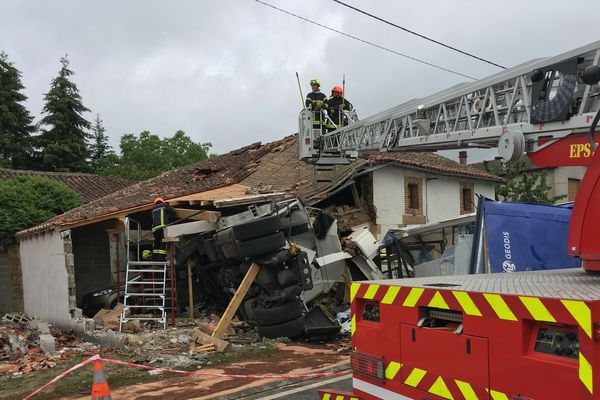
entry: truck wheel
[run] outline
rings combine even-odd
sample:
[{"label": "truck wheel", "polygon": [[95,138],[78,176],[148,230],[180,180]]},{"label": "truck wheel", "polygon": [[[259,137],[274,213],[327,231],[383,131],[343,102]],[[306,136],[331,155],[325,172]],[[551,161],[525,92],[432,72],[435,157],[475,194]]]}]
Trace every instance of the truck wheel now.
[{"label": "truck wheel", "polygon": [[285,246],[285,238],[282,232],[277,232],[266,236],[254,239],[236,243],[237,251],[239,257],[250,257],[277,251]]},{"label": "truck wheel", "polygon": [[261,336],[272,339],[280,337],[286,337],[293,338],[301,336],[305,330],[305,325],[304,318],[301,317],[281,324],[269,326],[258,326],[258,331]]},{"label": "truck wheel", "polygon": [[282,229],[282,225],[279,216],[268,216],[270,217],[265,217],[239,224],[231,227],[234,238],[238,241],[241,242],[271,234]]},{"label": "truck wheel", "polygon": [[266,326],[278,325],[298,318],[302,316],[302,305],[300,301],[295,301],[277,305],[267,308],[260,306],[256,306],[254,309],[254,315],[257,325]]}]

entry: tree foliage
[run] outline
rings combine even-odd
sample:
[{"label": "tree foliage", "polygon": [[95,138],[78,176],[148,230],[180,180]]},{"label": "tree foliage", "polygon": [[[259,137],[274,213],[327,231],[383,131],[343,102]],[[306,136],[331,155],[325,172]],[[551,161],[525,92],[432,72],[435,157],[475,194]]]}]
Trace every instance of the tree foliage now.
[{"label": "tree foliage", "polygon": [[60,61],[62,66],[57,77],[52,80],[50,89],[44,98],[45,104],[42,111],[45,115],[40,122],[44,128],[36,139],[37,146],[40,150],[40,169],[51,171],[79,171],[86,172],[90,170],[88,162],[89,154],[88,143],[90,123],[81,115],[89,110],[83,104],[78,88],[71,79],[73,72],[68,68],[69,62],[65,55]]},{"label": "tree foliage", "polygon": [[196,143],[188,136],[183,131],[179,130],[171,137],[162,138],[147,131],[143,131],[137,136],[133,134],[126,134],[121,137],[120,144],[120,156],[112,154],[105,157],[100,161],[98,170],[101,174],[119,177],[132,180],[144,180],[158,175],[163,172],[209,158],[208,150],[212,147],[210,143]]},{"label": "tree foliage", "polygon": [[91,130],[92,129],[90,149],[90,162],[93,170],[97,171],[102,159],[113,153],[112,147],[108,144],[108,136],[105,134],[106,130],[103,125],[103,121],[100,119],[100,115],[96,113],[96,117],[93,122]]},{"label": "tree foliage", "polygon": [[0,221],[0,243],[5,244],[16,243],[15,233],[22,230],[42,223],[54,216],[65,212],[81,204],[78,194],[62,183],[45,178],[24,176],[0,182]]},{"label": "tree foliage", "polygon": [[497,198],[507,201],[527,202],[545,204],[552,204],[566,196],[562,195],[558,196],[551,196],[549,191],[553,188],[547,182],[547,176],[545,172],[528,172],[524,170],[525,165],[524,162],[511,162],[502,164],[502,168],[490,171],[504,178],[504,182],[499,183],[496,187],[496,194]]},{"label": "tree foliage", "polygon": [[24,87],[21,81],[21,74],[8,59],[7,53],[0,52],[0,166],[5,167],[20,168],[24,168],[28,167],[28,162],[31,152],[31,148],[30,135],[33,131],[32,118],[29,112],[22,103],[28,98],[22,92]]}]

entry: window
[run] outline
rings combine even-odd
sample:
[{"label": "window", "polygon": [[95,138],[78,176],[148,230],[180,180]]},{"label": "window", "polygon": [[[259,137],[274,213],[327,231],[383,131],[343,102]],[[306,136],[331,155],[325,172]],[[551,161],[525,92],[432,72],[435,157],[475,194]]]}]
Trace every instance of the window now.
[{"label": "window", "polygon": [[362,320],[374,322],[380,322],[380,310],[379,303],[366,303],[362,315]]},{"label": "window", "polygon": [[463,214],[470,213],[474,212],[474,188],[472,183],[460,183],[460,213]]},{"label": "window", "polygon": [[568,181],[568,201],[575,201],[576,195],[579,187],[580,181],[579,179],[573,179],[569,178]]},{"label": "window", "polygon": [[415,209],[419,209],[418,185],[414,183],[409,183],[408,185],[407,183],[408,194],[407,198],[408,202],[408,208]]},{"label": "window", "polygon": [[405,209],[405,213],[415,215],[423,213],[422,190],[422,179],[413,177],[405,177],[404,193]]},{"label": "window", "polygon": [[578,359],[579,353],[579,344],[577,332],[569,331],[558,328],[540,328],[537,334],[537,338],[535,343],[534,350],[536,352],[575,359]]}]

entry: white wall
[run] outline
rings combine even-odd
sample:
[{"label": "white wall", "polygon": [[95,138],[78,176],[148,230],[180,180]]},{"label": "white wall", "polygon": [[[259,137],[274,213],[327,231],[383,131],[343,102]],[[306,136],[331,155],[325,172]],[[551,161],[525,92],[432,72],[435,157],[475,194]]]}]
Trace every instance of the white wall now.
[{"label": "white wall", "polygon": [[558,167],[548,174],[548,184],[553,185],[553,190],[550,191],[552,196],[565,195],[565,197],[556,202],[560,203],[568,201],[568,179],[576,179],[581,180],[586,171],[586,167]]},{"label": "white wall", "polygon": [[432,223],[441,221],[460,216],[460,182],[455,178],[443,176],[430,176],[424,184],[423,195],[426,202],[426,207],[424,210],[428,223]]},{"label": "white wall", "polygon": [[384,167],[373,172],[373,203],[376,209],[376,224],[381,227],[380,231],[384,234],[391,228],[395,228],[402,224],[402,216],[404,213],[404,179],[401,172],[398,168],[390,167]]},{"label": "white wall", "polygon": [[[486,181],[478,180],[474,182],[474,191],[475,195],[481,195],[493,200],[495,200],[495,190],[496,182],[490,181]],[[477,199],[474,200],[477,202]]]},{"label": "white wall", "polygon": [[474,193],[495,199],[495,182],[456,176],[449,176],[412,170],[391,165],[373,171],[373,201],[376,211],[376,223],[379,227],[377,236],[380,240],[389,229],[396,228],[403,226],[403,217],[405,213],[404,196],[404,176],[421,178],[423,185],[423,213],[425,214],[427,223],[437,222],[460,216],[460,182],[470,182],[474,184]]},{"label": "white wall", "polygon": [[22,269],[24,297],[24,306],[25,312],[51,322],[58,326],[66,326],[70,322],[68,288],[68,277],[66,267],[64,244],[60,232],[52,230],[41,234],[28,237],[20,240],[20,253]]}]

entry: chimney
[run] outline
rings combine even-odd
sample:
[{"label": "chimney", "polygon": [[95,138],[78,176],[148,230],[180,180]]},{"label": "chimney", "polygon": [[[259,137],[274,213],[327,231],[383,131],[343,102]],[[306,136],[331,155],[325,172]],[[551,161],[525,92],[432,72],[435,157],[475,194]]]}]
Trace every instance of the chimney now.
[{"label": "chimney", "polygon": [[461,165],[467,165],[467,151],[463,151],[465,150],[459,152],[459,161]]}]

